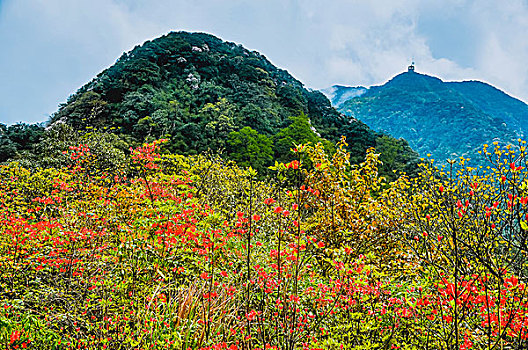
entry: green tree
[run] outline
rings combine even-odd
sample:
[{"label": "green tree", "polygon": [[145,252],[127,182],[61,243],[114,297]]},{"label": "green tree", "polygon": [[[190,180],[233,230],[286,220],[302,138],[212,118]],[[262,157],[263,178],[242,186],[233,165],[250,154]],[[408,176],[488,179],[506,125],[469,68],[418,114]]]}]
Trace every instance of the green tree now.
[{"label": "green tree", "polygon": [[93,91],[86,91],[73,100],[61,106],[60,110],[51,117],[50,122],[52,124],[56,122],[65,122],[77,129],[82,129],[88,126],[93,126],[105,124],[108,113],[108,103],[102,99],[101,95]]},{"label": "green tree", "polygon": [[18,123],[14,125],[8,126],[4,124],[0,124],[0,162],[4,162],[10,159],[21,157],[25,154],[32,151],[35,144],[37,144],[41,139],[44,132],[44,127],[40,124],[32,124]]},{"label": "green tree", "polygon": [[410,148],[406,140],[402,139],[396,139],[386,135],[382,135],[376,139],[376,150],[380,155],[379,157],[381,164],[379,171],[381,176],[388,178],[390,180],[395,180],[403,171],[409,175],[415,175],[416,169],[417,169],[414,165],[418,155]]},{"label": "green tree", "polygon": [[250,127],[245,127],[237,132],[235,131],[230,133],[227,141],[229,153],[229,157],[238,163],[239,166],[246,167],[250,166],[262,174],[266,172],[267,166],[271,164],[273,157],[272,140],[265,135],[260,134]]},{"label": "green tree", "polygon": [[319,142],[322,142],[326,150],[332,151],[332,147],[329,142],[323,139],[313,130],[308,118],[306,115],[302,114],[298,116],[290,118],[291,124],[278,132],[274,139],[275,148],[274,148],[276,160],[285,161],[290,160],[291,156],[290,149],[298,144],[309,144],[307,143],[315,144]]},{"label": "green tree", "polygon": [[113,173],[126,167],[125,155],[128,151],[129,146],[129,142],[124,141],[120,136],[107,132],[92,130],[89,132],[79,132],[67,124],[59,123],[47,129],[44,133],[40,142],[34,146],[33,154],[30,154],[20,161],[21,165],[30,168],[60,168],[71,164],[71,159],[62,153],[67,152],[71,146],[85,145],[96,158],[93,168],[102,171]]},{"label": "green tree", "polygon": [[228,102],[226,98],[221,98],[217,103],[208,103],[201,109],[200,113],[202,121],[205,125],[205,132],[209,137],[209,145],[205,145],[209,148],[216,149],[224,147],[226,138],[236,127],[234,119],[234,106]]}]

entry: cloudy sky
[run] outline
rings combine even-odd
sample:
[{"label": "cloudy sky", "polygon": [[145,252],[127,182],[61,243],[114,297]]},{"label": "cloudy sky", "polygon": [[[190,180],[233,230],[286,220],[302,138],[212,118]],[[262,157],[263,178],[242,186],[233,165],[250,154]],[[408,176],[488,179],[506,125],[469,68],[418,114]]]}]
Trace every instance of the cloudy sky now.
[{"label": "cloudy sky", "polygon": [[68,96],[106,67],[112,65],[122,52],[130,50],[136,45],[171,31],[183,30],[208,32],[262,53],[278,66],[287,70],[311,88],[317,89],[336,84],[369,86],[383,83],[406,68],[412,58],[416,61],[417,71],[437,76],[445,80],[480,80],[488,82],[516,97],[528,102],[528,0],[476,0],[472,1],[454,0],[210,0],[0,0],[0,123],[33,122],[45,121]]}]

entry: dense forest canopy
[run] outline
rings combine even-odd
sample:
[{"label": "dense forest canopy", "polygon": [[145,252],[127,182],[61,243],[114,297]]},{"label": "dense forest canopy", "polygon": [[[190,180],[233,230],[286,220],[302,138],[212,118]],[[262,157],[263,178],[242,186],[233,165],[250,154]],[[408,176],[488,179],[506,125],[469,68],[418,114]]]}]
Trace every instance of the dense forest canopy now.
[{"label": "dense forest canopy", "polygon": [[39,124],[29,124],[21,123],[8,126],[4,124],[0,123],[0,162],[26,154],[32,150],[34,145],[41,141],[44,131],[44,127]]}]

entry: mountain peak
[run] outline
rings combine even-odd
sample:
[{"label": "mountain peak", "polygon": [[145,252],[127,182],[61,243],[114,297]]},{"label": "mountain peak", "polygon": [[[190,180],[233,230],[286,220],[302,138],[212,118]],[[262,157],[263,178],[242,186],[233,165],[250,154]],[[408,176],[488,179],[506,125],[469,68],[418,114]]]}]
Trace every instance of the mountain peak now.
[{"label": "mountain peak", "polygon": [[386,83],[382,86],[391,87],[397,87],[409,89],[433,89],[438,88],[442,85],[443,81],[439,78],[416,72],[417,71],[406,71],[408,72],[403,72],[397,75],[392,78]]}]

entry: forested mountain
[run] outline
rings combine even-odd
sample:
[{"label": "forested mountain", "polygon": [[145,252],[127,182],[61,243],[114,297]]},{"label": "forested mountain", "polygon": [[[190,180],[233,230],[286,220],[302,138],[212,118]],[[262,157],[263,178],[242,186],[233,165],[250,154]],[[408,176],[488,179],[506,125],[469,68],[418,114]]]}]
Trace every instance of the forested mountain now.
[{"label": "forested mountain", "polygon": [[415,72],[411,70],[396,76],[382,86],[375,86],[365,89],[362,93],[343,102],[342,96],[357,92],[357,88],[335,86],[332,90],[325,90],[339,111],[349,116],[362,121],[375,130],[408,140],[411,147],[422,155],[431,154],[433,158],[444,164],[447,159],[463,156],[473,158],[474,164],[481,164],[482,160],[477,156],[483,145],[496,141],[503,143],[515,143],[519,137],[523,137],[528,121],[528,105],[487,84],[475,81],[457,82],[444,82],[437,78]]},{"label": "forested mountain", "polygon": [[462,82],[446,82],[450,87],[456,90],[486,113],[500,119],[512,130],[519,136],[525,136],[528,125],[528,105],[521,101],[508,95],[502,91],[488,84],[477,81],[466,81]]},{"label": "forested mountain", "polygon": [[170,138],[169,150],[175,153],[192,154],[210,149],[220,150],[243,165],[253,165],[261,170],[271,163],[272,158],[285,159],[293,143],[325,141],[329,148],[342,135],[346,136],[354,163],[361,161],[368,147],[385,148],[387,156],[382,156],[385,172],[390,174],[394,170],[404,170],[417,156],[404,141],[374,132],[361,122],[345,117],[332,107],[329,100],[320,92],[308,90],[286,71],[276,67],[260,53],[203,33],[173,32],[139,46],[121,56],[114,65],[105,70],[71,96],[49,120],[50,129],[65,124],[77,130],[92,128],[113,132],[131,144],[162,138]]}]

